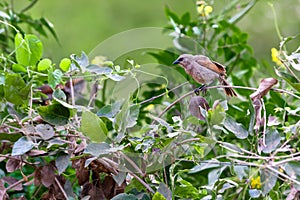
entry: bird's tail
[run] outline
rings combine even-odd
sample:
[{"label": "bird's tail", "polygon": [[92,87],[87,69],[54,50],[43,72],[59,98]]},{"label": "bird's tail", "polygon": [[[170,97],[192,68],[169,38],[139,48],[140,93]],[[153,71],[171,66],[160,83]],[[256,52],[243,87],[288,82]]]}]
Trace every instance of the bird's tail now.
[{"label": "bird's tail", "polygon": [[[230,87],[226,87],[225,89],[224,87],[224,90],[227,96],[237,96],[236,92],[231,88]],[[228,86],[230,86],[230,84],[226,81],[224,77],[220,77],[219,80],[221,85]]]}]

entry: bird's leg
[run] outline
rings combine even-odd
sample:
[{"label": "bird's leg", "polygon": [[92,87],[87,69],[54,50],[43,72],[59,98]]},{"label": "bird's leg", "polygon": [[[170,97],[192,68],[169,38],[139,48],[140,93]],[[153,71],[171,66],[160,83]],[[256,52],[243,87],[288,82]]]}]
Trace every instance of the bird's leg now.
[{"label": "bird's leg", "polygon": [[200,90],[201,91],[205,94],[207,90],[206,91],[206,86],[204,83],[203,85],[195,89],[194,88],[194,92],[197,96],[200,94]]}]

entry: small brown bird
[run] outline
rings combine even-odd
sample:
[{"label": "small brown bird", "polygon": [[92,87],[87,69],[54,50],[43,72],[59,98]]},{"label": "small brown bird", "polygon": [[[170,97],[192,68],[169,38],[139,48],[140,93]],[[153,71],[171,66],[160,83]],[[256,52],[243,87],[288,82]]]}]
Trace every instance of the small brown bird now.
[{"label": "small brown bird", "polygon": [[[193,79],[199,83],[204,84],[204,85],[199,88],[198,91],[204,87],[208,84],[212,83],[214,80],[218,78],[221,85],[228,86],[229,86],[229,83],[225,80],[226,76],[226,71],[224,66],[216,62],[212,61],[207,57],[202,55],[201,55],[182,54],[184,55],[179,56],[177,60],[172,63],[174,64],[178,64],[182,66],[185,70],[186,73],[190,75]],[[237,96],[237,95],[233,89],[228,87],[229,88],[224,88],[226,95],[231,96]],[[197,93],[197,89],[195,92]]]}]

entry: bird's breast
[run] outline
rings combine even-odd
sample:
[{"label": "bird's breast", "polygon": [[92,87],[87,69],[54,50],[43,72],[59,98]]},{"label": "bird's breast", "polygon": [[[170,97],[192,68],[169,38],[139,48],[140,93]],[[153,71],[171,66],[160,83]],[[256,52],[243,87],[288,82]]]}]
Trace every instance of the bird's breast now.
[{"label": "bird's breast", "polygon": [[213,82],[213,81],[219,77],[219,74],[209,69],[198,64],[194,63],[195,64],[191,64],[186,68],[185,69],[186,73],[192,76],[195,81],[202,84],[209,84]]}]

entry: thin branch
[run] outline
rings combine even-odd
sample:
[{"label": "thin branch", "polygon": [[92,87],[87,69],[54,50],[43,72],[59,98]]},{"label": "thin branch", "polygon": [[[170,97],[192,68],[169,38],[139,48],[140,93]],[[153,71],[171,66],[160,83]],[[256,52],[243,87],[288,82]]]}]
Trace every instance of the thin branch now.
[{"label": "thin branch", "polygon": [[28,178],[30,178],[34,176],[34,174],[32,174],[28,175],[25,179],[25,177],[18,181],[12,184],[6,188],[5,189],[5,194],[6,192],[7,191],[14,188],[15,187],[19,184],[20,184],[25,181],[28,181]]},{"label": "thin branch", "polygon": [[67,198],[68,200],[68,195],[66,193],[64,189],[56,177],[55,176],[55,181],[60,189],[66,200]]},{"label": "thin branch", "polygon": [[267,164],[266,168],[275,173],[280,175],[285,178],[299,185],[300,185],[300,182],[297,180],[293,178],[292,178],[276,169],[275,169],[272,167],[268,165]]},{"label": "thin branch", "polygon": [[[72,106],[75,106],[75,97],[73,82],[71,74],[69,78],[70,86],[71,98]],[[79,120],[78,118],[77,111],[74,116],[75,121],[78,126],[79,126],[80,122],[79,124]]]},{"label": "thin branch", "polygon": [[273,162],[273,166],[276,166],[281,165],[288,162],[293,161],[299,161],[300,160],[300,156],[296,156],[298,157],[293,157],[282,160],[277,162]]},{"label": "thin branch", "polygon": [[263,98],[259,99],[261,100],[262,106],[264,113],[263,117],[264,119],[263,136],[262,134],[263,138],[263,146],[266,147],[265,136],[266,135],[267,121],[266,110]]},{"label": "thin branch", "polygon": [[155,192],[150,186],[139,177],[135,174],[131,172],[127,172],[139,181],[139,182],[147,188],[147,190],[154,194]]},{"label": "thin branch", "polygon": [[[180,97],[164,109],[158,116],[158,118],[159,118],[169,110],[176,104],[188,96],[193,94],[194,92],[194,90],[193,90],[189,92]],[[152,124],[154,124],[156,121],[157,120],[153,120]]]},{"label": "thin branch", "polygon": [[295,78],[299,83],[300,81],[300,79],[298,77],[286,63],[281,59],[280,60],[282,64],[283,62],[283,64],[286,68]]},{"label": "thin branch", "polygon": [[179,88],[188,83],[190,82],[185,82],[169,90],[168,91],[156,96],[150,98],[139,103],[140,104],[144,104],[148,102],[152,101],[162,96],[166,95],[166,94]]},{"label": "thin branch", "polygon": [[34,164],[27,161],[22,160],[21,158],[17,158],[13,156],[6,155],[0,154],[0,157],[4,157],[4,158],[16,160],[22,163],[24,163],[34,168],[36,168],[36,166]]},{"label": "thin branch", "polygon": [[125,158],[125,161],[126,159],[128,163],[129,162],[134,169],[137,170],[137,171],[140,175],[144,177],[145,175],[139,167],[127,156],[123,153],[122,152],[118,152]]},{"label": "thin branch", "polygon": [[[158,116],[159,119],[162,115],[163,115],[169,110],[176,104],[181,101],[181,100],[194,93],[194,90],[191,91],[185,94],[177,99],[163,110]],[[242,86],[232,86],[218,85],[216,86],[207,86],[206,89],[223,88],[232,88],[248,90],[256,91],[257,89],[257,88]],[[300,99],[300,96],[294,94],[288,91],[280,89],[273,88],[270,90],[276,91],[282,93],[286,93],[296,98]],[[152,124],[154,124],[156,120],[153,120]],[[165,93],[161,94],[164,95],[164,94]],[[146,100],[147,102],[149,101],[147,100]],[[143,101],[142,103],[144,103]]]}]

